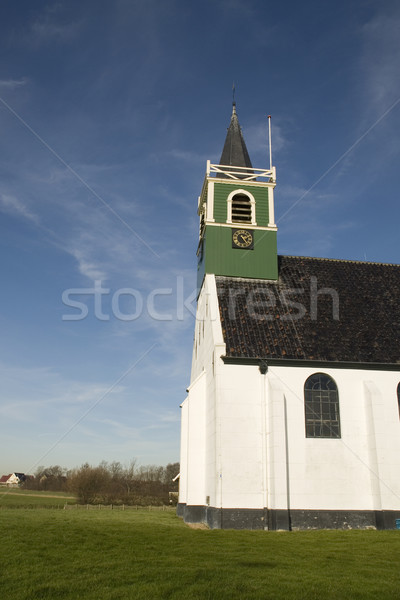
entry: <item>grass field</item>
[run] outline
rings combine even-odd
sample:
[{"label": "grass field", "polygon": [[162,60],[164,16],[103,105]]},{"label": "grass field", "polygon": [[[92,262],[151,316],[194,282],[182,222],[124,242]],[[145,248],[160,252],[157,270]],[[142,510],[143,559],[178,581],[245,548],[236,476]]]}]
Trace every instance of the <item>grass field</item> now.
[{"label": "grass field", "polygon": [[62,492],[39,492],[14,488],[0,488],[0,509],[7,507],[22,508],[57,507],[62,508],[65,503],[72,504],[77,502],[73,495]]},{"label": "grass field", "polygon": [[230,599],[336,599],[400,599],[399,559],[400,555],[400,531],[319,531],[311,532],[213,531],[189,528],[171,512],[121,511],[28,510],[8,508],[0,510],[0,597],[16,600],[55,599],[78,600],[189,599],[209,600]]}]

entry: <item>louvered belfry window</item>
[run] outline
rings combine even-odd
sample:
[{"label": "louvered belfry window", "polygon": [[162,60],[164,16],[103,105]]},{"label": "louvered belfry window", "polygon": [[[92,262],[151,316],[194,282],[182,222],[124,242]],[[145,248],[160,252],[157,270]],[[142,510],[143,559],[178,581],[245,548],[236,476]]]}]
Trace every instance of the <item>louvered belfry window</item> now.
[{"label": "louvered belfry window", "polygon": [[248,223],[252,223],[252,209],[251,202],[249,197],[243,194],[235,194],[232,199],[232,222]]},{"label": "louvered belfry window", "polygon": [[306,380],[304,388],[305,404],[305,416],[306,438],[341,438],[340,427],[339,400],[338,390],[336,383],[329,375],[322,373],[317,373],[312,375]]}]

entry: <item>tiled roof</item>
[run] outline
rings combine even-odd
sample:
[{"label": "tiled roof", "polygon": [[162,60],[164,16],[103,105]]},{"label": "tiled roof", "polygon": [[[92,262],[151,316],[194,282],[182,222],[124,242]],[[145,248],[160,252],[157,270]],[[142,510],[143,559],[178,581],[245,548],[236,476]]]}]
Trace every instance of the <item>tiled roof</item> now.
[{"label": "tiled roof", "polygon": [[279,278],[277,282],[216,276],[222,326],[227,357],[290,359],[340,362],[400,364],[400,265],[299,257],[279,256]]}]

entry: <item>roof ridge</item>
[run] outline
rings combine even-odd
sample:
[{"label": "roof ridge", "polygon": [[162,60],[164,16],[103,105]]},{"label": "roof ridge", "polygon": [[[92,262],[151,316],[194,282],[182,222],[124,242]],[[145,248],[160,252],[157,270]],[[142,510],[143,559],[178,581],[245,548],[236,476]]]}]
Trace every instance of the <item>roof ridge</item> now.
[{"label": "roof ridge", "polygon": [[376,265],[389,266],[400,267],[400,264],[394,263],[387,263],[376,261],[366,261],[351,259],[341,259],[322,257],[303,256],[287,255],[280,254],[279,257],[288,258],[301,259],[323,261],[335,262],[346,263],[365,264]]}]

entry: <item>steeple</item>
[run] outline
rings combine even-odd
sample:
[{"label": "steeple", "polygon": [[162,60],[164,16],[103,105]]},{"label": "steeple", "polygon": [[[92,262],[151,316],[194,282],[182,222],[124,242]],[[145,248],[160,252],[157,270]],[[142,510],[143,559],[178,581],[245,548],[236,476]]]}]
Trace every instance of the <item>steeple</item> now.
[{"label": "steeple", "polygon": [[252,168],[252,164],[247,149],[242,133],[236,111],[236,103],[233,102],[231,121],[228,129],[222,153],[219,163],[221,165],[235,166]]},{"label": "steeple", "polygon": [[274,203],[273,194],[276,183],[275,168],[271,166],[263,169],[253,168],[240,127],[236,111],[235,101],[233,104],[232,115],[219,165],[207,161],[206,175],[198,202],[198,214],[200,218],[198,255],[198,288],[200,289],[207,274],[221,275],[229,277],[276,280],[278,276],[277,246],[276,239],[277,228],[274,219]]}]

